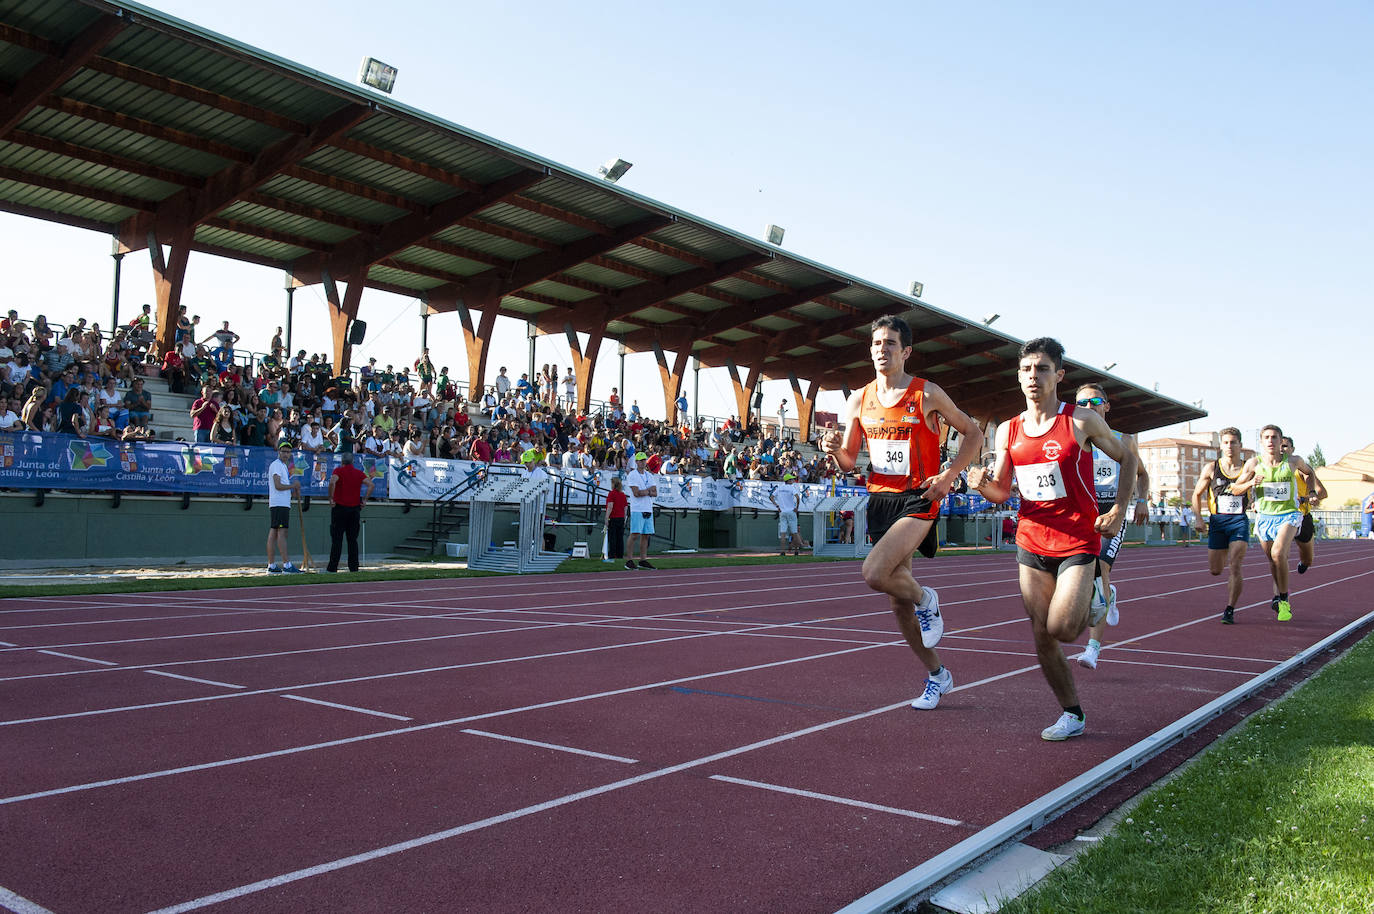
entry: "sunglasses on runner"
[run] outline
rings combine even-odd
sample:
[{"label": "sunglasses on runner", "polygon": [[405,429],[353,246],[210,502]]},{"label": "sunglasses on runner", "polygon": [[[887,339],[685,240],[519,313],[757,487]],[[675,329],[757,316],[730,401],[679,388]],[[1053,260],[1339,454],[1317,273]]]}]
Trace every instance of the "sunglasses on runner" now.
[{"label": "sunglasses on runner", "polygon": [[1076,405],[1088,407],[1093,406],[1097,406],[1106,404],[1106,398],[1098,396],[1096,397],[1083,398],[1076,400]]}]

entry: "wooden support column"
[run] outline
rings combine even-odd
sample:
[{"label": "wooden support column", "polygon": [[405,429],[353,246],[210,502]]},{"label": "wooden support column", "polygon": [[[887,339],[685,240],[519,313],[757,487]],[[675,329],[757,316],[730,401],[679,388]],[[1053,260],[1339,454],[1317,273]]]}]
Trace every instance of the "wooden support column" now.
[{"label": "wooden support column", "polygon": [[677,350],[671,368],[668,364],[666,354],[660,344],[655,341],[654,350],[663,384],[666,422],[673,423],[676,419],[676,400],[680,392],[686,366],[691,353],[691,344],[687,342]]},{"label": "wooden support column", "polygon": [[333,357],[332,364],[335,376],[346,374],[350,366],[351,346],[348,342],[349,325],[357,316],[364,284],[361,275],[346,279],[347,287],[342,296],[333,277],[326,271],[322,276],[331,325],[333,345]]},{"label": "wooden support column", "polygon": [[474,325],[468,301],[461,294],[457,300],[457,307],[463,332],[468,366],[468,400],[478,400],[485,390],[484,381],[491,340],[499,310],[499,299],[493,299],[475,305],[481,309],[480,320]]},{"label": "wooden support column", "polygon": [[147,239],[154,278],[156,305],[156,351],[159,356],[164,355],[172,346],[186,270],[188,264],[191,245],[191,232],[171,238],[169,257],[165,258],[161,245],[153,232],[149,230]]},{"label": "wooden support column", "polygon": [[577,333],[570,322],[565,322],[564,328],[572,358],[577,385],[576,408],[580,414],[586,414],[590,405],[590,392],[598,355],[605,332],[605,325],[601,326],[591,333],[584,352],[580,346]]},{"label": "wooden support column", "polygon": [[790,374],[789,379],[794,395],[794,402],[797,408],[797,415],[799,427],[798,441],[809,442],[817,394],[820,390],[820,381],[814,379],[810,382],[807,392],[803,395],[799,380],[795,374]]},{"label": "wooden support column", "polygon": [[750,367],[750,372],[748,386],[741,382],[738,367],[732,359],[727,359],[726,363],[727,371],[731,379],[740,421],[744,427],[748,428],[754,398],[762,377],[762,361]]}]

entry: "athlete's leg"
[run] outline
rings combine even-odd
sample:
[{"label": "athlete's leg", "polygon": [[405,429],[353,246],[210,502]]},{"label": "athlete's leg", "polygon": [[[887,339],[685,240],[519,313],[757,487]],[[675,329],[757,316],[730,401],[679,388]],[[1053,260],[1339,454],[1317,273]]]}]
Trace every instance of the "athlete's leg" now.
[{"label": "athlete's leg", "polygon": [[1289,575],[1288,558],[1291,545],[1298,529],[1289,524],[1284,524],[1279,530],[1274,541],[1270,545],[1268,553],[1274,580],[1276,594],[1284,594],[1288,592],[1288,581]]},{"label": "athlete's leg", "polygon": [[912,557],[931,526],[933,520],[904,517],[898,520],[879,540],[866,558],[863,567],[864,581],[870,588],[888,595],[891,608],[905,639],[920,661],[933,673],[940,669],[941,664],[937,652],[923,645],[921,627],[915,613],[915,605],[925,599],[925,592],[915,580],[911,570]]},{"label": "athlete's leg", "polygon": [[[1230,543],[1226,552],[1215,550],[1209,554],[1209,562],[1215,558],[1219,563],[1221,558],[1225,557],[1229,566],[1228,595],[1228,605],[1235,606],[1239,604],[1244,582],[1243,566],[1248,544],[1245,540],[1235,540]],[[1212,574],[1219,574],[1219,569]]]},{"label": "athlete's leg", "polygon": [[[1051,608],[1056,596],[1056,579],[1052,573],[1024,565],[1019,565],[1020,588],[1024,606],[1031,623],[1038,661],[1047,682],[1062,708],[1078,706],[1078,697],[1070,668],[1060,645],[1060,639],[1050,628]],[[1086,618],[1086,594],[1082,613]]]}]

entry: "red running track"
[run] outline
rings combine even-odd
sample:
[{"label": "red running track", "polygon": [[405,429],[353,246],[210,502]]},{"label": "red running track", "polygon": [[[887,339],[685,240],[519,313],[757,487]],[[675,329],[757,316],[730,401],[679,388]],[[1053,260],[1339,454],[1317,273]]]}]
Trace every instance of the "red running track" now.
[{"label": "red running track", "polygon": [[921,580],[939,589],[948,629],[939,650],[958,687],[931,713],[906,707],[924,679],[881,598],[864,588],[855,563],[117,595],[0,600],[0,907],[37,912],[211,911],[240,912],[776,910],[832,912],[1370,611],[1374,551],[1367,542],[1321,544],[1318,566],[1294,581],[1294,621],[1279,625],[1268,608],[1269,578],[1258,549],[1246,561],[1246,604],[1233,627],[1218,624],[1225,582],[1207,575],[1202,548],[1127,550],[1116,567],[1122,615],[1096,672],[1074,667],[1089,725],[1084,738],[1053,745],[1038,736],[1060,713],[1034,661],[1010,555],[943,557],[916,565]]}]

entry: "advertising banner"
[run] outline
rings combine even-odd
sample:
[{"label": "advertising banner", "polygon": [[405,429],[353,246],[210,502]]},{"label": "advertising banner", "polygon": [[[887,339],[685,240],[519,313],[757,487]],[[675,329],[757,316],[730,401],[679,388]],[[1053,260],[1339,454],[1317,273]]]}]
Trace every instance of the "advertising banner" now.
[{"label": "advertising banner", "polygon": [[[0,432],[0,487],[95,490],[115,492],[161,492],[266,496],[268,492],[268,470],[277,453],[269,448],[171,442],[125,442],[96,437],[82,438],[70,435]],[[336,454],[294,451],[291,460],[292,475],[302,483],[302,494],[318,497],[327,496],[329,475],[339,463]],[[386,462],[359,456],[356,464],[374,482],[373,498],[388,498]]]}]

